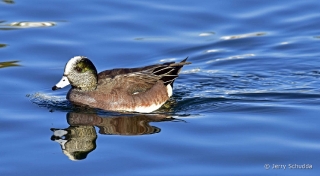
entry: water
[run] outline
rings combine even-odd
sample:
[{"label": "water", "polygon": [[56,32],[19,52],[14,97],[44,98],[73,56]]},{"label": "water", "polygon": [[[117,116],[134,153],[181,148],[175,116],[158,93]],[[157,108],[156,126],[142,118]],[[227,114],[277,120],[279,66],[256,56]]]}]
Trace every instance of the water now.
[{"label": "water", "polygon": [[[319,175],[320,140],[319,136],[320,74],[319,58],[320,26],[320,2],[315,0],[303,1],[235,1],[231,0],[219,1],[136,1],[129,2],[105,1],[20,1],[0,1],[0,79],[0,136],[1,144],[0,175],[7,175],[273,175]],[[170,106],[150,115],[112,113],[99,110],[74,108],[65,98],[68,88],[54,92],[50,89],[61,77],[65,63],[72,57],[77,55],[85,55],[91,59],[99,71],[113,68],[135,67],[172,60],[179,61],[188,56],[192,64],[184,67],[181,75],[175,83],[174,95]],[[60,137],[62,130],[67,130],[70,134]]]}]

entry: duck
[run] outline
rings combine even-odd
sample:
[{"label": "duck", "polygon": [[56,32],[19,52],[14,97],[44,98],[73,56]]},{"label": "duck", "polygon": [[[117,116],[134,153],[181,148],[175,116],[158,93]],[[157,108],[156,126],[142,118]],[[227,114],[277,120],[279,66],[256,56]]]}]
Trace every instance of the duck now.
[{"label": "duck", "polygon": [[99,73],[93,63],[86,56],[75,56],[68,61],[65,66],[63,75],[60,81],[52,87],[53,91],[63,88],[71,84],[71,88],[65,97],[73,104],[92,108],[96,108],[109,111],[122,111],[144,113],[150,113],[158,109],[169,100],[173,93],[173,83],[178,76],[183,66],[191,63],[187,61],[188,57],[180,62],[169,62],[136,68],[119,68],[103,71]]}]

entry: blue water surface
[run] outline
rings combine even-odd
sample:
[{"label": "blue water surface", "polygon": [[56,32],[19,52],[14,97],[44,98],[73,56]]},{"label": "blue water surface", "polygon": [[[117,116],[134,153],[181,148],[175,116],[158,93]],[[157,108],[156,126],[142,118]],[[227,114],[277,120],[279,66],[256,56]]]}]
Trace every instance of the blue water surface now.
[{"label": "blue water surface", "polygon": [[[201,1],[188,0],[162,1],[86,1],[2,0],[0,4],[0,133],[0,175],[195,175],[320,175],[320,117],[320,29],[320,1],[314,0],[302,1],[298,0],[268,1],[247,0]],[[71,57],[82,55],[90,58],[99,71],[115,68],[136,67],[169,61],[179,61],[189,56],[190,65],[185,66],[175,84],[173,97],[168,106],[152,114],[127,114],[75,107],[64,98],[70,87],[54,92],[50,88],[60,80],[66,63]],[[63,130],[69,133],[62,137],[57,136]]]}]

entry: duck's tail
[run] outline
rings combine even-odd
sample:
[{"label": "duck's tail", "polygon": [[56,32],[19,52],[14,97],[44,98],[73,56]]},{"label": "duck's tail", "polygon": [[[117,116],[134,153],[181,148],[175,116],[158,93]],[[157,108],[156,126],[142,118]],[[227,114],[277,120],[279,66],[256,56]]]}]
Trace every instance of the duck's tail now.
[{"label": "duck's tail", "polygon": [[184,65],[187,65],[192,63],[190,62],[186,62],[188,58],[187,56],[187,58],[178,63],[172,62],[165,63],[156,68],[151,72],[156,75],[161,76],[160,81],[161,79],[164,83],[166,85],[170,84],[172,88],[175,80],[178,76],[179,73]]}]

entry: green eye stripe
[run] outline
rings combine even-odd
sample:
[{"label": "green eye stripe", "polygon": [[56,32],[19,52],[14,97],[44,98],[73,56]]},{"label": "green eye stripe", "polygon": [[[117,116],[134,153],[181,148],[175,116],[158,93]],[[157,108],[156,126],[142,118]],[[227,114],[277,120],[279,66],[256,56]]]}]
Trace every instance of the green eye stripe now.
[{"label": "green eye stripe", "polygon": [[87,61],[86,63],[86,60],[81,60],[83,61],[78,62],[76,65],[75,69],[79,72],[83,73],[88,71],[92,71],[91,67],[90,69],[90,65]]}]

